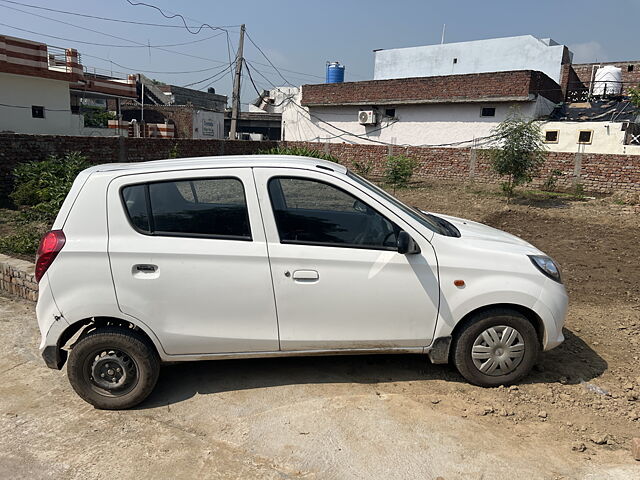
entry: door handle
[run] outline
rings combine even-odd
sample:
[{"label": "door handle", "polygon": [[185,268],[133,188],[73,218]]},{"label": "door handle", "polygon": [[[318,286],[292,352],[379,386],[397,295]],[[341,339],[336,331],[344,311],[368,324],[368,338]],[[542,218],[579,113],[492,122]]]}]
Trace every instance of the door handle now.
[{"label": "door handle", "polygon": [[158,278],[159,276],[159,269],[157,265],[149,264],[136,264],[132,266],[132,270],[131,272],[133,277],[139,279],[146,279],[146,280]]},{"label": "door handle", "polygon": [[297,281],[302,281],[311,282],[319,280],[319,273],[314,270],[297,270],[293,272],[293,279]]},{"label": "door handle", "polygon": [[152,273],[156,271],[157,270],[157,266],[156,265],[146,264],[138,264],[134,266],[135,271],[145,273]]}]

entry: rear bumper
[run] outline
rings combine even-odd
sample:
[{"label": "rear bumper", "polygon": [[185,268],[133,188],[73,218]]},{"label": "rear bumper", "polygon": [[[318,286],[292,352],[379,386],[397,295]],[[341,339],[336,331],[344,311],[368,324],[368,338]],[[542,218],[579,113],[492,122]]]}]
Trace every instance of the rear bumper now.
[{"label": "rear bumper", "polygon": [[64,364],[67,358],[67,354],[66,350],[59,349],[57,345],[51,345],[45,347],[42,352],[42,356],[47,366],[52,369],[60,370]]}]

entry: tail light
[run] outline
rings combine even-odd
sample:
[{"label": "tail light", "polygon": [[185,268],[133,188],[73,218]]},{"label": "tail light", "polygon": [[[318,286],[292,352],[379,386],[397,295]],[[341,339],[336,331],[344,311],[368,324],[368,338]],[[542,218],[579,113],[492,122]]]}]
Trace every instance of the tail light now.
[{"label": "tail light", "polygon": [[36,257],[35,278],[38,283],[40,280],[52,263],[65,244],[66,239],[62,230],[53,230],[46,233],[41,240],[39,246]]}]

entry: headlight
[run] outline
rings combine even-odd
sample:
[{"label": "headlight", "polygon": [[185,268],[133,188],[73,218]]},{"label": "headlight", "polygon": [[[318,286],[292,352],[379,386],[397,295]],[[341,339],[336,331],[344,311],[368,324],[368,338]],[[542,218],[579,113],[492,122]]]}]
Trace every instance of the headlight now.
[{"label": "headlight", "polygon": [[537,255],[529,255],[531,262],[544,274],[555,281],[562,283],[559,266],[554,262],[554,260],[547,256]]}]

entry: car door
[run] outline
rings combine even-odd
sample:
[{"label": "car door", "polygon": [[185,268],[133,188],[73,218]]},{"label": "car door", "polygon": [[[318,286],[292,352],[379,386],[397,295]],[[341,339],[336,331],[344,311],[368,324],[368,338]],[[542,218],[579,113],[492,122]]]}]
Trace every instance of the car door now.
[{"label": "car door", "polygon": [[[278,314],[281,350],[295,350],[422,347],[429,344],[433,336],[438,309],[439,293],[435,255],[429,242],[383,204],[344,180],[330,174],[299,169],[255,168],[254,172],[266,233]],[[399,230],[406,230],[420,246],[421,254],[403,255],[397,252],[396,240]]]},{"label": "car door", "polygon": [[207,354],[237,352],[277,351],[279,347],[276,315],[266,243],[251,168],[230,168],[128,175],[113,179],[108,189],[109,256],[116,293],[120,310],[142,321],[152,329],[168,354]]}]

